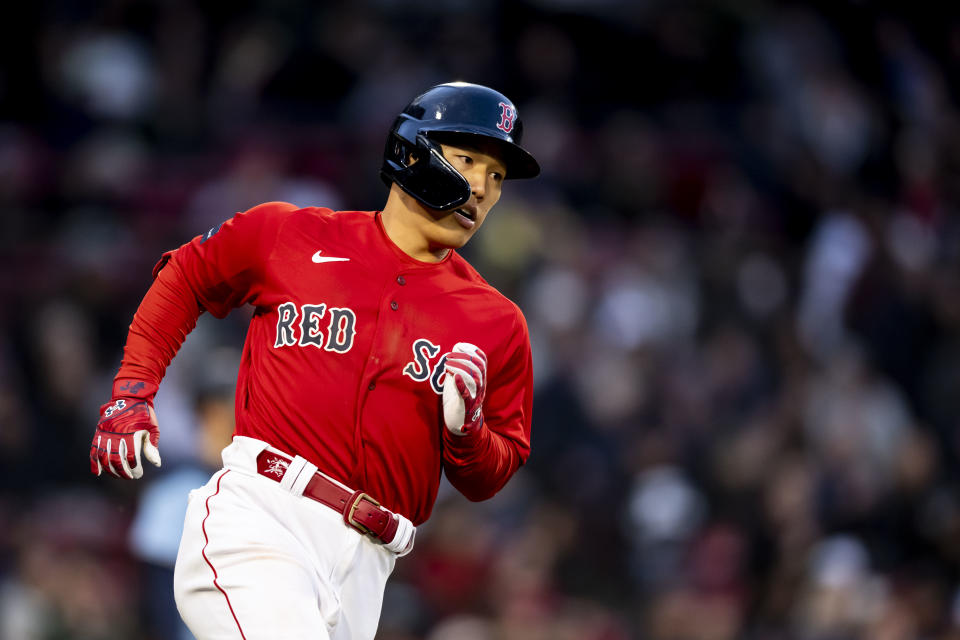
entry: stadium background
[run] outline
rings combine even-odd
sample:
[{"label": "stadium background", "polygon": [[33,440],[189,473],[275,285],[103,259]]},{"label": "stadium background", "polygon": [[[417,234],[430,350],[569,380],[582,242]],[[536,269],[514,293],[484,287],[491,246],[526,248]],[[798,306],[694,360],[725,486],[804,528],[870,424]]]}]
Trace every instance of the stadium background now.
[{"label": "stadium background", "polygon": [[526,125],[525,141],[546,169],[538,181],[513,184],[466,254],[488,278],[522,306],[530,323],[537,374],[533,456],[506,490],[489,503],[469,505],[446,487],[412,557],[400,562],[387,590],[381,640],[867,640],[960,639],[960,508],[957,429],[960,404],[960,118],[956,80],[960,71],[960,12],[943,2],[937,12],[923,3],[615,0],[267,2],[198,3],[185,0],[7,3],[0,28],[0,640],[183,639],[169,600],[169,578],[185,488],[200,483],[230,424],[232,375],[245,327],[244,309],[219,322],[202,318],[157,396],[164,467],[135,484],[89,477],[88,439],[120,358],[124,334],[158,255],[252,204],[275,199],[348,208],[378,208],[386,195],[377,175],[385,130],[409,97],[436,83],[458,78],[494,86],[516,100]]}]

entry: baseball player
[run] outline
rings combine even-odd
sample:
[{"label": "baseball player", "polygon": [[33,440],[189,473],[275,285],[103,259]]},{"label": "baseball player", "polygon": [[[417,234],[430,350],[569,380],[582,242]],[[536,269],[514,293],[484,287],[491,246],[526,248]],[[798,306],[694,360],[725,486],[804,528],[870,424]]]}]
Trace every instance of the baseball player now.
[{"label": "baseball player", "polygon": [[442,472],[469,500],[485,500],[499,491],[530,454],[532,371],[528,329],[520,309],[488,284],[456,251],[476,233],[499,198],[503,179],[536,177],[540,166],[520,145],[522,125],[513,102],[487,86],[450,82],[425,91],[403,110],[389,132],[381,174],[390,191],[382,211],[335,211],[271,201],[240,213],[161,258],[154,269],[154,281],[133,318],[111,400],[103,405],[90,452],[91,472],[140,479],[144,459],[160,467],[157,418],[151,404],[167,366],[204,309],[219,318],[245,303],[255,308],[244,346],[235,401],[236,431],[222,454],[223,468],[190,496],[175,572],[174,589],[180,614],[198,639],[369,639],[375,636],[386,581],[397,558],[412,550],[416,526],[430,517]]}]

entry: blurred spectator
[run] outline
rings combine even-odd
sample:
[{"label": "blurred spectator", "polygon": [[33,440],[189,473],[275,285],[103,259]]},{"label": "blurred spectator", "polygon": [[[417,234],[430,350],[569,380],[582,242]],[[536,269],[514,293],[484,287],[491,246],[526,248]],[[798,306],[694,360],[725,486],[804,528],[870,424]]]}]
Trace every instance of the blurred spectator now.
[{"label": "blurred spectator", "polygon": [[12,542],[17,553],[12,573],[5,575],[0,583],[0,636],[6,640],[26,639],[71,638],[97,640],[118,640],[138,633],[137,602],[139,588],[122,541],[126,523],[118,518],[117,507],[104,497],[89,492],[63,489],[56,493],[38,496],[15,524]]}]

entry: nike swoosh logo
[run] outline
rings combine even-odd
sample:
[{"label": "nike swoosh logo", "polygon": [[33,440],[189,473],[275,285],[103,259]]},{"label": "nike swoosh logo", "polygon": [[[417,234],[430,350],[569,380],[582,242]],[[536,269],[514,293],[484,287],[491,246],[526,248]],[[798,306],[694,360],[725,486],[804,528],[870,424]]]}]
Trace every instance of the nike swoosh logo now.
[{"label": "nike swoosh logo", "polygon": [[349,261],[349,258],[337,257],[322,256],[322,251],[318,250],[312,257],[312,262],[317,263],[336,262],[345,261]]}]

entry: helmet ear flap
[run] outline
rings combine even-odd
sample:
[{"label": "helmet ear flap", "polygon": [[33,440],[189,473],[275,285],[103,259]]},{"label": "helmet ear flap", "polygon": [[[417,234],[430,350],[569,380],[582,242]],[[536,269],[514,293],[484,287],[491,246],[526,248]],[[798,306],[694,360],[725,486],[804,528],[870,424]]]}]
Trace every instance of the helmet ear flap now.
[{"label": "helmet ear flap", "polygon": [[417,160],[406,168],[406,178],[404,188],[413,196],[432,209],[447,210],[460,206],[468,201],[472,192],[468,180],[455,169],[443,155],[439,144],[429,139],[425,134],[419,133],[416,137],[416,146],[411,154]]},{"label": "helmet ear flap", "polygon": [[398,135],[389,143],[385,167],[380,173],[385,182],[394,181],[406,192],[429,208],[437,210],[448,210],[462,205],[470,199],[471,189],[469,183],[443,156],[439,145],[422,134],[417,133],[415,146],[411,147],[406,140]]}]

